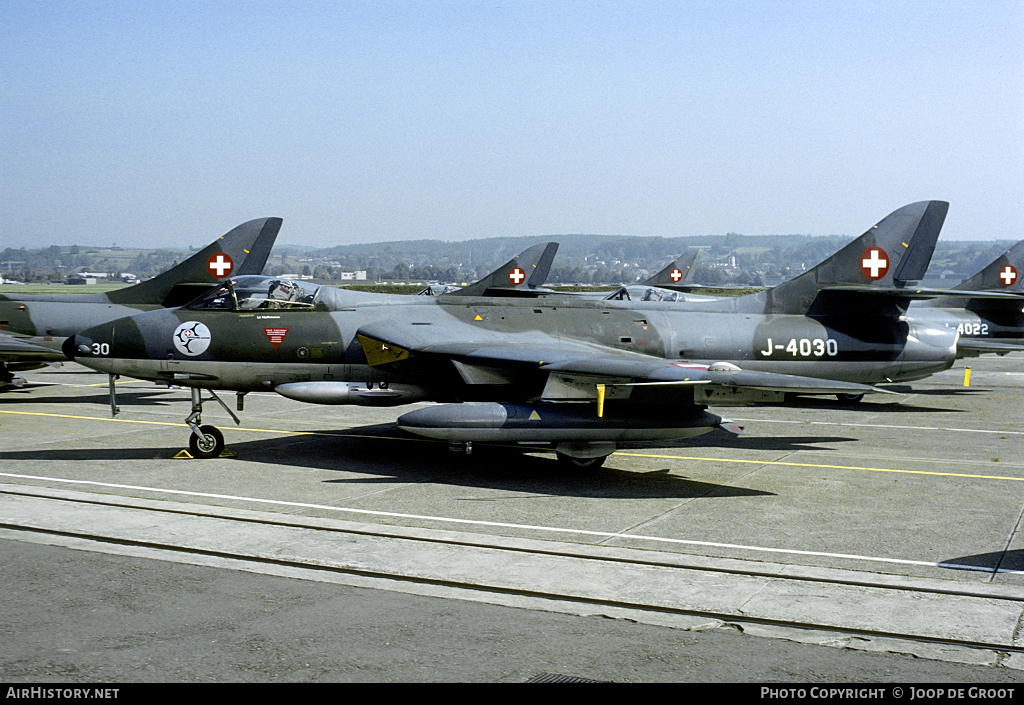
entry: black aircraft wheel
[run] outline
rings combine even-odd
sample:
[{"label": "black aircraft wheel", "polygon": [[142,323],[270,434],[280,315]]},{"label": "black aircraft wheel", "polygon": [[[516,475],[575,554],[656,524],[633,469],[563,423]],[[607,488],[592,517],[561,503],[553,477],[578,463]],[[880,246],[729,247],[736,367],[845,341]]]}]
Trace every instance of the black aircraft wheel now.
[{"label": "black aircraft wheel", "polygon": [[193,456],[199,458],[207,458],[218,457],[223,451],[225,447],[224,437],[221,431],[214,426],[208,425],[204,425],[199,428],[203,435],[202,439],[198,438],[195,433],[191,434],[189,441],[190,450]]},{"label": "black aircraft wheel", "polygon": [[856,404],[862,401],[864,397],[863,393],[859,394],[838,394],[837,397],[841,402],[852,404]]},{"label": "black aircraft wheel", "polygon": [[561,453],[556,453],[556,457],[564,466],[575,469],[595,469],[600,467],[604,462],[607,456],[603,456],[590,458],[580,458],[574,457]]}]

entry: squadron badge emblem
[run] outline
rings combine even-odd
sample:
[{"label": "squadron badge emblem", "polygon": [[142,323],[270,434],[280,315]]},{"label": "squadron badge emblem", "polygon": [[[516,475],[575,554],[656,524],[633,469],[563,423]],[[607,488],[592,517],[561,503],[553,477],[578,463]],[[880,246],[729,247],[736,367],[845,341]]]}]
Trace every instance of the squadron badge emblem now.
[{"label": "squadron badge emblem", "polygon": [[176,328],[173,334],[174,347],[181,353],[188,356],[197,356],[206,351],[211,341],[211,333],[207,326],[200,322],[190,321],[181,324]]}]

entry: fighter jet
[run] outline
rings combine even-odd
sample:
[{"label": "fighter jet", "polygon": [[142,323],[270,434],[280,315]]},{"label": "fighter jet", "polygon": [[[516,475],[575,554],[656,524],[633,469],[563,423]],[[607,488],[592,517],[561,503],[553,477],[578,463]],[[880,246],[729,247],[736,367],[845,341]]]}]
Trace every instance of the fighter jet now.
[{"label": "fighter jet", "polygon": [[[957,357],[970,357],[985,353],[1005,353],[1024,350],[1024,278],[1020,277],[1024,269],[1024,240],[1009,249],[981,271],[959,284],[947,295],[925,301],[916,301],[907,313],[914,319],[955,329],[960,335],[957,345]],[[994,297],[991,292],[1016,295]]]},{"label": "fighter jet", "polygon": [[[480,281],[476,285],[476,294],[485,293],[492,295],[567,296],[576,296],[592,298],[606,298],[612,300],[629,300],[634,297],[640,300],[675,300],[676,292],[687,291],[693,288],[701,288],[693,280],[700,251],[696,247],[678,258],[651,277],[641,283],[623,286],[611,291],[580,292],[543,288],[558,247],[558,243],[548,243],[544,250],[539,250],[538,261],[530,271],[526,289],[517,289],[500,277],[488,286],[481,287]],[[439,284],[425,287],[417,295],[435,296],[462,291],[460,287]]]},{"label": "fighter jet", "polygon": [[466,287],[459,287],[451,285],[431,285],[416,293],[420,296],[438,296],[445,295],[468,296],[522,296],[531,297],[554,291],[539,288],[546,279],[558,248],[558,243],[551,242],[543,245],[531,247],[512,261],[508,269],[501,268],[480,280]]},{"label": "fighter jet", "polygon": [[[454,292],[437,296],[400,296],[364,293],[264,277],[237,277],[182,308],[152,311],[85,330],[66,341],[63,352],[85,365],[102,372],[192,387],[190,451],[199,456],[218,455],[224,446],[223,433],[201,421],[203,391],[233,390],[242,398],[250,391],[269,390],[300,402],[389,406],[421,401],[443,402],[402,415],[398,426],[416,434],[458,442],[550,443],[559,458],[577,465],[599,464],[620,442],[684,438],[735,425],[706,411],[708,402],[750,400],[761,394],[860,394],[883,391],[863,383],[919,377],[950,367],[955,353],[956,331],[912,326],[903,319],[904,297],[887,293],[893,281],[925,270],[948,205],[934,201],[909,205],[886,217],[851,245],[790,285],[691,311],[676,306],[572,297],[486,296],[493,283],[505,279],[514,287],[528,286],[518,257],[464,293]],[[719,353],[761,367],[758,371],[708,357]],[[540,244],[522,254],[524,260],[539,256],[549,245]]]},{"label": "fighter jet", "polygon": [[0,385],[24,383],[23,378],[15,377],[14,372],[35,369],[67,359],[60,350],[65,338],[83,329],[145,310],[179,306],[192,300],[225,278],[234,275],[261,274],[283,221],[279,218],[261,218],[241,224],[199,252],[167,271],[145,282],[106,293],[82,294],[0,294]]},{"label": "fighter jet", "polygon": [[697,269],[697,263],[700,258],[701,249],[694,247],[689,250],[650,278],[641,283],[642,286],[657,287],[684,291],[699,285],[694,284],[694,279]]},{"label": "fighter jet", "polygon": [[690,248],[689,250],[650,278],[638,284],[625,285],[609,293],[602,293],[600,297],[610,300],[662,301],[671,302],[686,300],[702,301],[715,299],[711,297],[691,295],[686,293],[703,286],[694,282],[694,277],[697,270],[697,262],[701,252],[699,248]]},{"label": "fighter jet", "polygon": [[631,302],[630,309],[655,319],[656,312],[669,312],[678,322],[672,335],[670,351],[681,359],[703,365],[723,360],[750,369],[842,379],[870,384],[918,379],[948,368],[955,359],[957,331],[920,321],[907,320],[906,311],[912,300],[937,296],[911,286],[924,276],[949,206],[943,201],[924,201],[899,208],[844,248],[804,274],[775,287],[746,296],[727,298],[701,297],[701,301],[682,299],[667,306],[660,302]]}]

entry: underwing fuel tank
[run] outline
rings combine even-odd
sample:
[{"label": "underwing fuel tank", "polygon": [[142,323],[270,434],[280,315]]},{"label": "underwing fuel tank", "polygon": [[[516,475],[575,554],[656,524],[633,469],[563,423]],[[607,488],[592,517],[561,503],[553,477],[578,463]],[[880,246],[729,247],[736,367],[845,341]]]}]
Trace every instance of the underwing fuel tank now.
[{"label": "underwing fuel tank", "polygon": [[423,400],[428,396],[426,391],[418,386],[398,384],[370,387],[363,383],[335,382],[325,381],[308,381],[281,384],[274,387],[274,391],[288,398],[303,402],[329,405],[352,404],[367,406],[395,406]]},{"label": "underwing fuel tank", "polygon": [[712,431],[723,423],[723,418],[699,409],[693,409],[684,413],[674,412],[636,414],[636,407],[631,410],[608,413],[598,418],[595,404],[586,403],[532,404],[482,402],[474,403],[448,404],[420,409],[403,415],[397,421],[400,428],[415,434],[437,439],[462,442],[574,442],[663,440],[694,437]]}]

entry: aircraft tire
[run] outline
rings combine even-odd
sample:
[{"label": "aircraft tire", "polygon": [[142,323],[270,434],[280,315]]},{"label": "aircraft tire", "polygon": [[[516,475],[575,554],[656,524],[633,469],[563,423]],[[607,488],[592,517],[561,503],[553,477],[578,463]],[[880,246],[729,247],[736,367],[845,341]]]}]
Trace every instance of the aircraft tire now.
[{"label": "aircraft tire", "polygon": [[564,466],[573,469],[595,469],[600,467],[608,456],[604,456],[589,458],[580,458],[574,457],[561,453],[556,453],[557,460]]},{"label": "aircraft tire", "polygon": [[204,425],[199,427],[203,435],[203,439],[198,438],[194,433],[190,435],[189,444],[190,451],[195,458],[211,458],[220,456],[226,446],[222,432],[217,427],[210,425]]},{"label": "aircraft tire", "polygon": [[856,404],[861,402],[864,397],[863,393],[859,394],[837,394],[837,398],[842,402],[852,404]]}]

